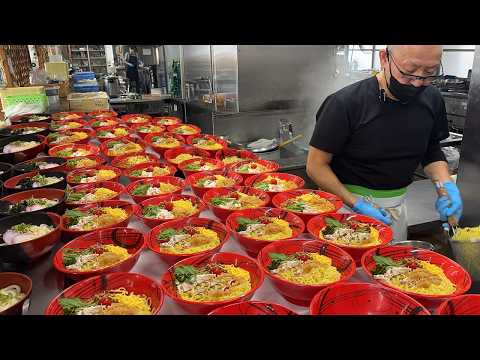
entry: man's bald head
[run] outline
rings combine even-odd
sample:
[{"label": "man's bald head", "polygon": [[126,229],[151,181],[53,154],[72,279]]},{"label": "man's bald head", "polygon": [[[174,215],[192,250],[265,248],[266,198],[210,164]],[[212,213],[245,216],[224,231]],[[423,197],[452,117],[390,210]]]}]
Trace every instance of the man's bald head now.
[{"label": "man's bald head", "polygon": [[[402,79],[399,73],[399,69],[405,73],[420,76],[431,76],[437,72],[441,63],[443,49],[443,45],[387,45],[389,57],[387,57],[387,50],[380,50],[380,59],[382,70],[389,69],[391,66],[396,78],[401,82],[405,83]],[[416,80],[413,85],[417,87],[421,85],[419,80]],[[387,73],[387,80],[389,80],[390,75],[388,70]]]}]

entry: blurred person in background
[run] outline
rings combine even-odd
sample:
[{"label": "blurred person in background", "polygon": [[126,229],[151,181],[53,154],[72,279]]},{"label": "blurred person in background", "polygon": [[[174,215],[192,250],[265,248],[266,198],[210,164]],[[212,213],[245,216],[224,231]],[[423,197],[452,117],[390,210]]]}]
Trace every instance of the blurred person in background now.
[{"label": "blurred person in background", "polygon": [[140,61],[137,53],[135,47],[130,46],[128,51],[125,56],[126,72],[127,79],[129,80],[129,92],[132,92],[132,84],[135,83],[135,91],[137,94],[140,93],[140,88],[138,68]]}]

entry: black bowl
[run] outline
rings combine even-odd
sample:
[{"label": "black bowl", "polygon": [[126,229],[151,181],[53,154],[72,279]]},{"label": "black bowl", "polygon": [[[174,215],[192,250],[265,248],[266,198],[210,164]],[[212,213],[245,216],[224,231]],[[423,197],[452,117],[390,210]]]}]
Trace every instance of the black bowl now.
[{"label": "black bowl", "polygon": [[[36,122],[49,122],[52,120],[50,114],[43,113],[41,114],[28,114],[16,116],[11,119],[12,124],[28,123],[32,123],[33,124]],[[30,119],[35,116],[42,116],[49,117],[46,119],[39,120],[37,121],[30,121]]]},{"label": "black bowl", "polygon": [[[1,129],[0,132],[0,138],[2,138],[19,135],[17,136],[36,135],[41,135],[46,136],[50,133],[50,129],[48,127],[38,132],[36,132],[32,134],[24,134],[17,129],[13,129],[10,127],[6,127],[8,128]],[[29,123],[29,126],[34,127],[35,127],[35,123]],[[46,123],[41,123],[44,124]],[[19,125],[21,124],[16,124]]]},{"label": "black bowl", "polygon": [[9,163],[0,162],[0,171],[2,172],[0,175],[0,180],[4,181],[9,179],[9,178],[13,176],[13,165]]},{"label": "black bowl", "polygon": [[[66,179],[67,175],[65,172],[55,171],[35,171],[15,176],[4,183],[4,190],[6,194],[11,194],[29,190],[42,189],[51,188],[65,190],[67,187],[67,183]],[[19,189],[15,187],[21,179],[17,179],[20,177],[24,178],[25,177],[32,177],[38,174],[41,174],[45,176],[49,176],[62,177],[63,179],[56,183],[49,185],[37,188],[23,188]]]},{"label": "black bowl", "polygon": [[36,162],[45,161],[49,163],[53,163],[61,165],[65,165],[67,161],[66,159],[59,157],[44,156],[46,157],[39,157],[17,164],[13,166],[13,171],[14,175],[18,175],[33,171],[47,172],[48,171],[57,171],[57,168],[46,169],[42,170],[36,168],[35,164]]},{"label": "black bowl", "polygon": [[[0,151],[2,151],[0,154],[0,162],[5,162],[11,164],[15,164],[29,160],[35,157],[39,153],[44,150],[45,146],[45,137],[41,135],[31,134],[26,135],[17,135],[6,138],[0,138]],[[41,144],[33,148],[18,152],[3,154],[3,147],[15,141],[37,141],[41,143]]]},{"label": "black bowl", "polygon": [[[35,189],[16,193],[8,195],[0,199],[0,217],[4,217],[11,216],[19,214],[29,214],[43,212],[51,212],[55,213],[59,215],[63,215],[66,209],[65,198],[66,200],[66,194],[64,190],[56,189],[46,189],[43,188],[39,189]],[[12,204],[16,204],[23,200],[33,198],[31,197],[40,198],[47,198],[51,200],[55,199],[59,199],[59,203],[53,206],[39,210],[28,212],[11,212],[10,207]]]},{"label": "black bowl", "polygon": [[[34,213],[21,214],[0,219],[0,261],[6,263],[21,263],[30,262],[49,252],[60,239],[61,235],[61,231],[59,226],[60,222],[60,217],[56,214],[42,212]],[[4,233],[13,226],[22,223],[38,225],[44,224],[52,226],[57,229],[52,232],[39,238],[18,244],[8,245],[4,243],[3,238]],[[57,217],[58,225],[53,220],[52,216]]]}]

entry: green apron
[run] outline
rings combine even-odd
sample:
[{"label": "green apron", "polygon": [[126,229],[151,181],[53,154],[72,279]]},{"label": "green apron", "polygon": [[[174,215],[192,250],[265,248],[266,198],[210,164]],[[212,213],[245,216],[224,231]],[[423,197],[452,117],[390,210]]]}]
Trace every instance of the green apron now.
[{"label": "green apron", "polygon": [[376,204],[383,208],[391,210],[396,215],[396,219],[392,218],[393,224],[389,226],[392,228],[394,236],[391,244],[394,244],[398,242],[407,240],[407,229],[408,225],[407,220],[407,211],[405,199],[406,199],[407,188],[404,188],[392,190],[376,190],[356,185],[343,184],[354,195],[365,197],[370,197],[373,201]]}]

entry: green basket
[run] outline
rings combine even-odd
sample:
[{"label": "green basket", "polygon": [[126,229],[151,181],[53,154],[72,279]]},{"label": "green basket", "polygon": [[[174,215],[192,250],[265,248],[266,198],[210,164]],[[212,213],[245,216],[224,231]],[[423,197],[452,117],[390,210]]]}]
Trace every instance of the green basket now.
[{"label": "green basket", "polygon": [[48,99],[46,95],[44,94],[33,94],[29,95],[24,95],[6,96],[2,98],[3,107],[6,108],[10,106],[22,103],[27,104],[36,104],[41,105],[45,107],[48,107]]}]

